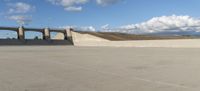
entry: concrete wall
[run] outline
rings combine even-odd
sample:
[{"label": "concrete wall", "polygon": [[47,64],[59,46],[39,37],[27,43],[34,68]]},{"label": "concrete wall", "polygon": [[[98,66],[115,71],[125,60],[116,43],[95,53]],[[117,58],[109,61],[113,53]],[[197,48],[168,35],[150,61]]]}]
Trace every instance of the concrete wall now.
[{"label": "concrete wall", "polygon": [[114,47],[174,47],[178,48],[176,47],[183,48],[200,48],[200,39],[181,39],[165,40],[143,40],[127,41],[111,41],[97,37],[92,35],[86,34],[82,34],[75,32],[72,31],[72,36],[74,45],[77,46],[97,46]]},{"label": "concrete wall", "polygon": [[77,44],[75,43],[86,42],[97,42],[108,41],[110,41],[99,37],[98,37],[88,34],[85,33],[85,34],[80,33],[72,31],[71,32],[73,40],[74,43]]},{"label": "concrete wall", "polygon": [[72,45],[72,43],[70,41],[66,40],[27,40],[29,39],[23,40],[14,40],[4,39],[0,39],[0,46],[9,45],[14,45],[12,46],[19,45]]}]

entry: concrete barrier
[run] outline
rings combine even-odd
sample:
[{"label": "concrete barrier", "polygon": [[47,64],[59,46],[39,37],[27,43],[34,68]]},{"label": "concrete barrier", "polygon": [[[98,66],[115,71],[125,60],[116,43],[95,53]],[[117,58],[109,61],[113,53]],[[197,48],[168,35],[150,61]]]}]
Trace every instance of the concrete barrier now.
[{"label": "concrete barrier", "polygon": [[141,40],[125,41],[112,41],[101,38],[88,34],[83,34],[76,32],[72,31],[72,35],[73,43],[75,46],[97,46],[101,47],[99,46],[106,47],[167,47],[184,48],[200,48],[200,39],[176,39],[160,40]]},{"label": "concrete barrier", "polygon": [[23,40],[14,40],[4,39],[0,39],[0,46],[9,45],[13,46],[11,45],[15,46],[16,45],[72,45],[72,43],[70,41],[66,40],[33,40],[29,39]]}]

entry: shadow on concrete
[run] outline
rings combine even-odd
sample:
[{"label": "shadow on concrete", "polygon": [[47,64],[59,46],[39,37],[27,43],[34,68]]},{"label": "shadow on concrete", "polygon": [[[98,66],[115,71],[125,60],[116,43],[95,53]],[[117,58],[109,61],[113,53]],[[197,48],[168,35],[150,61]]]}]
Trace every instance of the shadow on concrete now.
[{"label": "shadow on concrete", "polygon": [[9,39],[0,39],[0,46],[9,45],[14,45],[12,46],[17,45],[23,45],[21,46],[26,45],[73,45],[70,41],[66,40],[37,40],[29,39],[23,40]]}]

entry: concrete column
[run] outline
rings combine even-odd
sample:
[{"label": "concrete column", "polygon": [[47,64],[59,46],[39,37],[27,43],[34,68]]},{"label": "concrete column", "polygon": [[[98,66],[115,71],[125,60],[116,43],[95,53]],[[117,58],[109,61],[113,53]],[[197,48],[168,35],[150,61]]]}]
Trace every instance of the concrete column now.
[{"label": "concrete column", "polygon": [[24,27],[22,26],[21,25],[18,29],[17,33],[18,35],[18,39],[20,40],[24,40],[25,36],[24,38],[25,34],[24,36]]},{"label": "concrete column", "polygon": [[66,40],[71,40],[72,38],[71,30],[72,32],[73,30],[71,27],[70,29],[66,29],[64,35]]},{"label": "concrete column", "polygon": [[50,38],[50,33],[49,28],[45,28],[43,34],[43,39],[45,40],[49,40]]}]

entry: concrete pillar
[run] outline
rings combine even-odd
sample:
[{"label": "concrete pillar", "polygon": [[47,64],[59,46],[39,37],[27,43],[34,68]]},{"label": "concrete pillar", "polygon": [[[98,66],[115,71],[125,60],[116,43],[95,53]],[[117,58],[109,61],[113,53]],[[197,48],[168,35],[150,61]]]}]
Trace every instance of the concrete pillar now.
[{"label": "concrete pillar", "polygon": [[49,28],[45,28],[43,32],[43,39],[45,40],[49,40],[50,38],[50,33]]},{"label": "concrete pillar", "polygon": [[18,35],[18,39],[20,40],[24,40],[25,37],[24,32],[24,27],[22,26],[21,25],[18,29],[17,33]]},{"label": "concrete pillar", "polygon": [[73,30],[71,27],[70,29],[66,29],[64,35],[66,40],[71,40],[72,38],[71,30],[72,32]]}]

